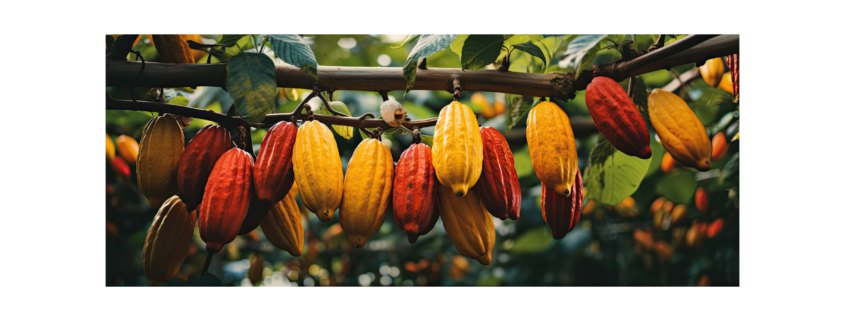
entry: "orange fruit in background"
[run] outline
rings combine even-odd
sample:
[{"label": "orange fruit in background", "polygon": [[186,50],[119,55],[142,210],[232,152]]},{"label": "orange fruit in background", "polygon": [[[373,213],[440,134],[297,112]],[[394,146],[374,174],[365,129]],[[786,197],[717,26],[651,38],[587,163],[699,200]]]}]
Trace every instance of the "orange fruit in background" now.
[{"label": "orange fruit in background", "polygon": [[667,152],[666,154],[665,152],[661,162],[661,170],[664,172],[668,172],[672,170],[675,166],[675,161],[673,157]]},{"label": "orange fruit in background", "polygon": [[724,157],[727,151],[729,146],[727,141],[723,132],[719,132],[712,138],[712,161],[718,161]]}]

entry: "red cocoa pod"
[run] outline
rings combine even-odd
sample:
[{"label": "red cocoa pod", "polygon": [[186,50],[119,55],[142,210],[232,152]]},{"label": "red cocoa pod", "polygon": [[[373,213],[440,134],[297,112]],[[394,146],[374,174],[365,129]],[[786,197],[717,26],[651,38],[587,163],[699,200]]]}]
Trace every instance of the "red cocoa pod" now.
[{"label": "red cocoa pod", "polygon": [[515,169],[513,155],[505,138],[498,130],[490,127],[480,127],[483,146],[483,167],[477,190],[478,194],[487,210],[493,215],[503,220],[509,218],[513,220],[518,220],[521,201],[521,190]]},{"label": "red cocoa pod", "polygon": [[651,157],[649,132],[644,119],[623,88],[616,82],[609,78],[600,76],[594,78],[587,86],[585,99],[587,106],[598,129],[612,145],[627,155],[647,159]]},{"label": "red cocoa pod", "polygon": [[177,170],[177,182],[178,190],[177,194],[186,206],[188,212],[194,211],[201,203],[209,176],[217,160],[232,147],[232,141],[229,133],[223,126],[208,124],[201,128],[188,144],[179,162]]},{"label": "red cocoa pod", "polygon": [[550,228],[552,234],[555,239],[561,239],[576,226],[581,214],[583,195],[583,184],[580,170],[578,170],[575,183],[572,188],[573,192],[570,197],[565,197],[554,192],[554,189],[548,189],[544,183],[542,186],[542,196],[541,200],[542,213],[544,220]]},{"label": "red cocoa pod", "polygon": [[254,193],[251,198],[250,205],[246,216],[243,221],[239,230],[238,235],[244,235],[249,233],[257,228],[268,213],[273,205],[273,203],[260,201]]},{"label": "red cocoa pod", "polygon": [[728,68],[730,69],[732,85],[733,85],[733,94],[736,99],[739,95],[739,62],[738,53],[726,56]]},{"label": "red cocoa pod", "polygon": [[[258,200],[270,204],[280,201],[288,194],[294,181],[294,176],[292,159],[293,155],[293,148],[298,128],[292,122],[281,121],[271,127],[261,143],[261,147],[257,156],[254,171],[254,186]],[[255,226],[262,221],[258,220]]]},{"label": "red cocoa pod", "polygon": [[436,212],[437,180],[432,161],[431,147],[420,142],[412,145],[403,152],[394,171],[393,196],[393,211],[394,219],[398,226],[404,230],[410,243],[414,243],[420,236],[431,230],[432,220],[435,224],[437,220]]},{"label": "red cocoa pod", "polygon": [[200,206],[199,219],[199,229],[202,240],[206,242],[206,248],[209,253],[218,253],[224,245],[232,241],[236,237],[247,214],[253,190],[252,184],[253,160],[249,153],[239,148],[232,148],[221,156],[216,163],[209,177],[204,194],[204,198]]}]

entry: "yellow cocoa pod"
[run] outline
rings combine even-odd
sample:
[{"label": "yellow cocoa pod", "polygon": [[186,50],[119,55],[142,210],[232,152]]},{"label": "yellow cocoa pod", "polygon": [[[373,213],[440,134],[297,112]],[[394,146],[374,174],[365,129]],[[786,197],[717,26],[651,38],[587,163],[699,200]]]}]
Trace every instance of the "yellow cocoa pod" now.
[{"label": "yellow cocoa pod", "polygon": [[196,220],[194,213],[188,213],[185,205],[178,196],[174,195],[165,201],[156,215],[148,231],[143,249],[142,263],[145,274],[151,285],[160,285],[175,277],[186,257],[192,240]]},{"label": "yellow cocoa pod", "polygon": [[301,198],[306,208],[317,215],[322,222],[329,222],[333,219],[335,210],[340,206],[343,190],[343,171],[337,145],[332,132],[327,126],[317,121],[305,121],[298,130],[293,152],[293,165],[295,181],[299,187]]},{"label": "yellow cocoa pod", "polygon": [[107,133],[106,136],[106,150],[107,160],[110,162],[114,159],[116,152],[114,141],[112,139]]},{"label": "yellow cocoa pod", "polygon": [[124,135],[120,135],[116,140],[117,150],[119,155],[129,164],[136,164],[137,159],[139,150],[139,146],[136,140],[130,136]]},{"label": "yellow cocoa pod", "polygon": [[304,242],[304,231],[301,213],[295,199],[298,192],[296,183],[283,199],[273,205],[260,224],[261,229],[268,240],[272,244],[278,248],[286,251],[294,256],[301,256]]},{"label": "yellow cocoa pod", "polygon": [[363,247],[367,240],[378,232],[383,223],[390,198],[392,190],[394,167],[392,156],[388,147],[378,140],[370,138],[362,141],[356,149],[348,164],[343,189],[343,197],[339,213],[341,226],[348,236],[352,244],[357,248]]},{"label": "yellow cocoa pod", "polygon": [[703,125],[695,114],[681,98],[670,92],[655,88],[648,97],[648,108],[649,116],[661,143],[676,161],[686,166],[695,168],[701,171],[709,171],[711,156],[712,146]]},{"label": "yellow cocoa pod", "polygon": [[491,106],[488,100],[484,94],[480,93],[474,93],[471,97],[471,102],[481,107],[481,112],[482,116],[486,119],[491,119],[497,115],[495,108]]},{"label": "yellow cocoa pod", "polygon": [[187,40],[191,40],[202,43],[198,40],[197,35],[153,35],[152,40],[162,61],[168,63],[193,63],[195,62],[193,54],[188,45]]},{"label": "yellow cocoa pod", "polygon": [[461,197],[465,196],[468,190],[475,185],[479,178],[482,170],[483,148],[479,126],[475,115],[469,107],[455,101],[441,110],[435,129],[432,151],[433,165],[439,182],[456,196]]},{"label": "yellow cocoa pod", "polygon": [[153,208],[159,208],[163,202],[178,192],[177,178],[178,164],[184,150],[184,135],[181,127],[173,117],[166,114],[151,119],[147,124],[141,139],[138,155],[136,171],[139,190],[144,194]]},{"label": "yellow cocoa pod", "polygon": [[719,84],[725,72],[724,68],[724,64],[721,58],[717,57],[706,61],[704,65],[699,67],[699,69],[702,79],[709,85],[716,88]]},{"label": "yellow cocoa pod", "polygon": [[728,72],[723,75],[718,87],[729,93],[733,94],[733,84],[731,78],[731,76],[729,72]]},{"label": "yellow cocoa pod", "polygon": [[477,195],[475,189],[470,189],[465,197],[457,197],[447,188],[441,185],[438,188],[438,206],[443,224],[453,244],[462,255],[475,259],[482,264],[487,265],[492,262],[492,252],[496,237],[492,215],[484,208],[480,199]]},{"label": "yellow cocoa pod", "polygon": [[549,101],[539,102],[528,114],[526,133],[532,165],[540,181],[547,186],[552,187],[557,194],[568,197],[575,182],[578,169],[578,163],[576,145],[572,128],[568,117],[560,107]]}]

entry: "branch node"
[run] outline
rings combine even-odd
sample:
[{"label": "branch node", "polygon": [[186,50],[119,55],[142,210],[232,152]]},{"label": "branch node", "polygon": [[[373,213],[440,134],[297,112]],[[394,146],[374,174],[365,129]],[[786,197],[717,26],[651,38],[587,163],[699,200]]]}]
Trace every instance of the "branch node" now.
[{"label": "branch node", "polygon": [[450,80],[448,90],[449,92],[453,93],[453,97],[454,101],[458,101],[460,99],[463,85],[463,82],[459,75],[455,74],[452,74]]},{"label": "branch node", "polygon": [[552,86],[554,91],[554,95],[552,97],[560,99],[565,102],[574,99],[576,95],[574,72],[567,72],[565,73],[555,73],[556,75],[550,82]]},{"label": "branch node", "polygon": [[418,65],[418,69],[421,70],[427,70],[427,59],[423,57]]},{"label": "branch node", "polygon": [[414,143],[417,144],[421,143],[421,133],[418,126],[414,126],[412,132],[413,137],[414,139]]}]

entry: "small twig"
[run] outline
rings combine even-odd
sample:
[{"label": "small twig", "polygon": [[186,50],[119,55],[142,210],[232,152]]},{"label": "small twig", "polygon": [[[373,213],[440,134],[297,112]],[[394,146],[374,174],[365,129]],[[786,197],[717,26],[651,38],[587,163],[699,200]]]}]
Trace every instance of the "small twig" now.
[{"label": "small twig", "polygon": [[384,101],[388,101],[389,99],[388,95],[388,91],[379,91],[379,93]]},{"label": "small twig", "polygon": [[352,117],[348,115],[334,110],[335,109],[332,109],[329,103],[326,99],[322,94],[323,93],[318,92],[317,96],[320,98],[323,103],[325,108],[331,113],[336,116],[337,116]]},{"label": "small twig", "polygon": [[[363,120],[369,117],[370,118],[375,118],[375,116],[371,113],[367,113],[359,117],[359,120]],[[372,138],[374,134],[373,131],[371,131],[365,128],[361,127],[359,128],[366,133],[365,134],[369,135],[367,136]]]},{"label": "small twig", "polygon": [[681,83],[681,91],[679,95],[679,97],[684,98],[685,95],[688,90],[688,88],[687,84],[682,81],[680,77],[675,71],[670,68],[668,70],[671,76],[676,80]]},{"label": "small twig", "polygon": [[633,98],[634,88],[635,90],[635,86],[636,80],[635,82],[635,77],[630,77],[629,80],[627,92],[629,98]]},{"label": "small twig", "polygon": [[299,117],[301,113],[302,109],[307,103],[310,99],[314,97],[318,92],[316,91],[312,91],[308,96],[304,97],[300,104],[296,107],[292,113],[291,122],[295,122]]},{"label": "small twig", "polygon": [[210,265],[213,255],[214,254],[209,252],[206,259],[205,263],[201,272],[201,276],[202,276],[206,275]]},{"label": "small twig", "polygon": [[660,34],[658,38],[649,50],[658,49],[663,47],[664,46],[665,38],[666,35],[664,34]]},{"label": "small twig", "polygon": [[414,139],[414,143],[417,144],[421,143],[421,133],[418,126],[414,126],[412,132],[413,137]]}]

